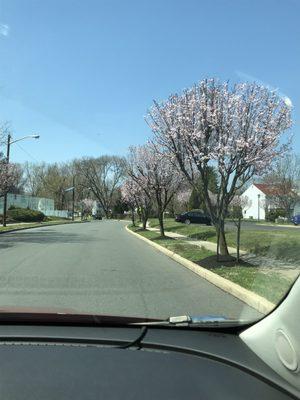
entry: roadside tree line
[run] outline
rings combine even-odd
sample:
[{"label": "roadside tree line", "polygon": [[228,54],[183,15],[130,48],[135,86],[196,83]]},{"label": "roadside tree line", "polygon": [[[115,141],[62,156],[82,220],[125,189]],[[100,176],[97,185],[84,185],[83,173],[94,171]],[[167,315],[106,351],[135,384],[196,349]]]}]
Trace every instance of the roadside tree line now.
[{"label": "roadside tree line", "polygon": [[[152,132],[149,143],[143,147],[131,150],[131,166],[128,171],[129,178],[137,185],[140,192],[146,194],[150,193],[161,211],[176,191],[182,180],[188,182],[195,194],[199,194],[217,232],[218,244],[218,253],[227,257],[228,253],[225,231],[225,220],[231,204],[253,178],[263,176],[271,167],[273,163],[287,152],[289,147],[289,137],[285,142],[282,137],[291,125],[291,109],[277,93],[255,83],[236,84],[232,87],[215,79],[207,79],[180,93],[171,95],[167,100],[160,102],[154,101],[146,116],[146,121]],[[163,168],[160,175],[158,171],[161,167],[155,168],[155,160],[160,158],[168,171],[172,174],[173,178],[168,197],[164,192],[164,185],[155,187],[156,180],[162,183],[165,175]],[[211,190],[211,181],[212,169],[216,174],[216,191]],[[159,217],[161,234],[164,235],[163,222]],[[146,162],[148,153],[152,155],[151,162]],[[172,185],[176,190],[172,191]]]},{"label": "roadside tree line", "polygon": [[68,199],[65,189],[73,184],[75,178],[76,194],[76,202],[90,207],[92,199],[99,202],[107,219],[114,210],[122,211],[130,210],[134,224],[137,214],[145,228],[149,217],[154,211],[159,220],[160,234],[164,236],[164,214],[167,210],[173,214],[177,206],[185,209],[199,207],[208,213],[216,230],[218,241],[218,253],[227,256],[228,252],[225,231],[225,219],[231,211],[239,209],[237,221],[241,220],[241,194],[253,179],[262,179],[275,185],[278,190],[273,199],[283,208],[288,210],[299,197],[294,185],[300,177],[299,158],[290,154],[290,136],[288,132],[291,125],[291,109],[277,93],[255,83],[242,83],[231,86],[214,79],[206,79],[179,93],[173,94],[163,102],[154,101],[147,113],[146,122],[153,133],[145,145],[130,147],[127,158],[113,155],[104,155],[96,158],[86,157],[62,164],[26,164],[22,166],[5,166],[5,158],[0,159],[1,191],[8,190],[9,185],[14,185],[14,191],[24,191],[34,196],[54,198],[56,207],[62,209],[66,206]]}]

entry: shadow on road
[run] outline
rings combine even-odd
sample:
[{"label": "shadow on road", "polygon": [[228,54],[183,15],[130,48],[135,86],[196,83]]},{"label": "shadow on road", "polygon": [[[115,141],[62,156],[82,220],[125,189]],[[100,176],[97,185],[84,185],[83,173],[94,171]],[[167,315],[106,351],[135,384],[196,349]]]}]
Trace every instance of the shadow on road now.
[{"label": "shadow on road", "polygon": [[13,246],[13,244],[8,242],[9,243],[4,242],[0,242],[0,250],[2,249],[9,248]]},{"label": "shadow on road", "polygon": [[62,243],[68,244],[75,243],[82,243],[94,241],[105,241],[105,238],[94,237],[90,235],[85,235],[73,233],[67,233],[57,232],[53,230],[47,229],[49,230],[24,231],[20,232],[16,232],[8,234],[4,234],[0,236],[0,249],[8,248],[21,243],[26,243],[33,244],[31,243],[39,244]]}]

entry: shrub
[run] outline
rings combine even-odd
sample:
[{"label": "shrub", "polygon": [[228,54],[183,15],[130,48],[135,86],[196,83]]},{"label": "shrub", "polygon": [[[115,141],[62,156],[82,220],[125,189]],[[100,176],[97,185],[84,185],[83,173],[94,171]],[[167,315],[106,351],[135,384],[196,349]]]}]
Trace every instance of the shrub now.
[{"label": "shrub", "polygon": [[22,222],[40,222],[44,220],[45,216],[42,212],[28,209],[20,208],[15,208],[13,209],[9,209],[8,212],[8,217],[13,220],[15,221]]},{"label": "shrub", "polygon": [[274,210],[270,210],[266,212],[266,216],[265,217],[266,221],[273,222],[279,217],[286,217],[286,214],[284,210],[280,209],[276,209]]}]

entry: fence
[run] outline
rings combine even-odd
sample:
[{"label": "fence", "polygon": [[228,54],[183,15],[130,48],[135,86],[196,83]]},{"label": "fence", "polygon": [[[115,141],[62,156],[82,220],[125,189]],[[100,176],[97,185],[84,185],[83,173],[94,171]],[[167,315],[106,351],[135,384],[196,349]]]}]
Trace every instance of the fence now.
[{"label": "fence", "polygon": [[65,218],[69,218],[71,217],[71,213],[69,211],[65,210],[43,210],[42,212],[47,216],[56,217]]},{"label": "fence", "polygon": [[[52,199],[37,197],[32,196],[9,193],[7,195],[7,209],[12,206],[22,208],[29,208],[29,209],[43,212],[46,216],[50,216],[57,217],[66,218],[70,217],[70,213],[66,210],[55,210],[54,205],[54,200]],[[0,214],[2,214],[3,206],[3,196],[0,199]]]},{"label": "fence", "polygon": [[[49,210],[54,210],[54,200],[52,199],[36,197],[25,195],[16,194],[8,193],[7,196],[7,208],[11,207],[11,206],[23,208],[27,208],[38,211]],[[3,196],[0,200],[0,208],[2,211],[3,207]]]}]

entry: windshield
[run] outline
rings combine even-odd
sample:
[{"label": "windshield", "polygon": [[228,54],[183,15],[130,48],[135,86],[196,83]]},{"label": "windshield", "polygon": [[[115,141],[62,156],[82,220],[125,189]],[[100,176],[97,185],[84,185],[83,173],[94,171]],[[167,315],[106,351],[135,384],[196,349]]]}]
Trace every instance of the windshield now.
[{"label": "windshield", "polygon": [[221,321],[225,320],[253,322],[269,313],[284,297],[298,277],[300,261],[300,188],[299,75],[300,3],[293,1],[182,1],[106,0],[70,1],[0,0],[0,223],[0,313],[23,312],[86,314],[162,319],[179,316],[195,316],[198,320]]}]

